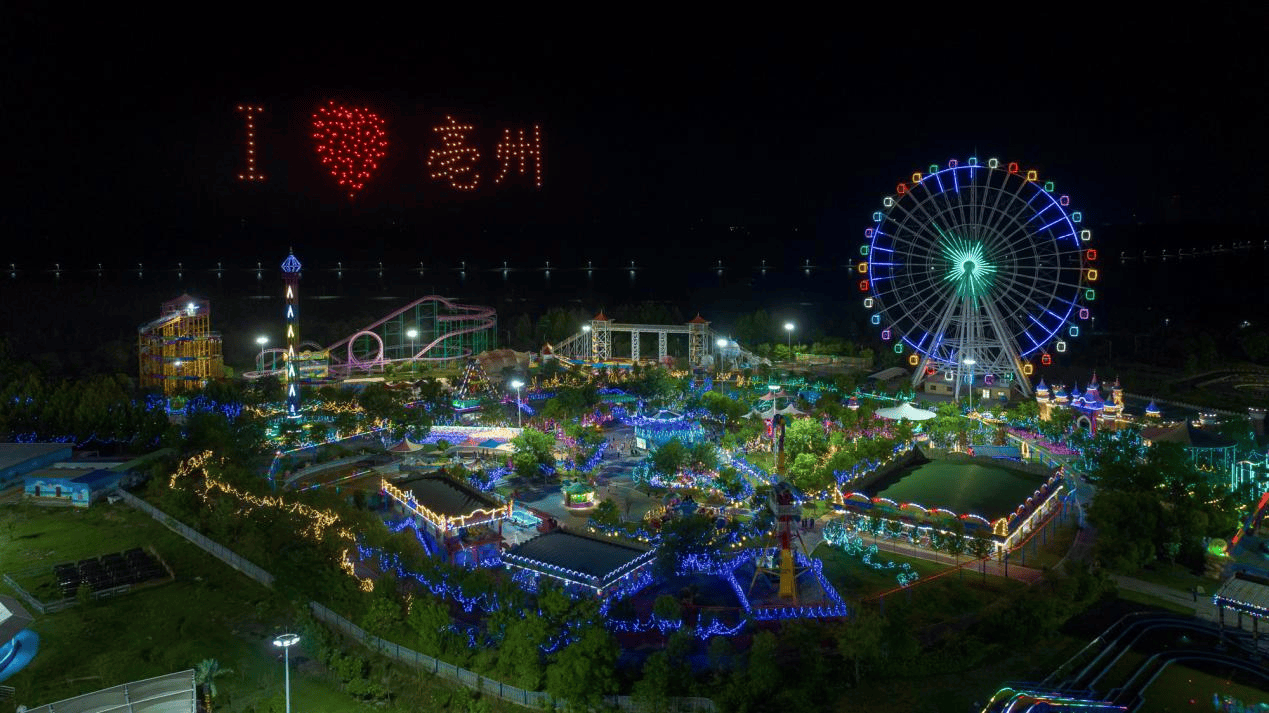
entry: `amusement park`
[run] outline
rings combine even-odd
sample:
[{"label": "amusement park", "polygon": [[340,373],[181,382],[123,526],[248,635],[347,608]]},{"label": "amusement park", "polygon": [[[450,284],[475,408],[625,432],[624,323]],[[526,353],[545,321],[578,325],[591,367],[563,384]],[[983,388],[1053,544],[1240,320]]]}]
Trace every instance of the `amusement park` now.
[{"label": "amusement park", "polygon": [[[308,298],[299,253],[285,253],[272,285],[276,343],[217,324],[213,300],[180,293],[136,329],[138,380],[146,399],[123,398],[91,425],[37,409],[38,396],[10,388],[1,417],[14,442],[0,445],[0,486],[15,487],[9,539],[40,536],[48,555],[15,549],[0,598],[0,682],[52,701],[60,689],[50,666],[72,666],[70,629],[31,623],[123,608],[136,620],[180,598],[207,606],[208,622],[181,619],[172,630],[196,642],[212,627],[220,660],[254,673],[226,677],[218,695],[211,663],[151,695],[234,711],[282,710],[260,682],[283,661],[288,712],[294,671],[298,697],[350,696],[362,705],[421,705],[424,688],[437,710],[887,710],[1064,711],[1261,710],[1269,701],[1259,624],[1269,606],[1269,475],[1262,403],[1245,411],[1194,409],[1099,366],[1100,376],[1076,357],[1098,311],[1103,269],[1089,220],[1055,183],[1017,162],[969,157],[926,166],[885,190],[852,246],[840,289],[870,327],[868,352],[821,354],[792,318],[769,319],[756,343],[736,339],[735,319],[694,303],[681,323],[641,323],[634,311],[594,303],[555,343],[500,343],[499,310],[440,293],[399,300],[383,316],[325,345],[304,337],[306,328],[332,319],[325,302]],[[89,710],[92,698],[127,700],[160,672],[129,644],[117,643],[129,661],[74,689],[47,710]],[[226,342],[249,340],[259,347],[246,369],[226,362]],[[283,649],[242,644],[241,630]],[[233,619],[227,606],[255,607],[250,619]],[[112,521],[129,524],[131,535],[106,534]]]}]

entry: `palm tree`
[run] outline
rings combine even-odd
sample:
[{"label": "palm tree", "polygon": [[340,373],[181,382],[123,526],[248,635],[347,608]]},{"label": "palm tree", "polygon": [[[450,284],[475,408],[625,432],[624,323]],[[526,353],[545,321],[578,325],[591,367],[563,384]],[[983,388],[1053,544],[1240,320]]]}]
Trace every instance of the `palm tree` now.
[{"label": "palm tree", "polygon": [[212,713],[212,700],[218,693],[215,678],[221,675],[232,672],[232,669],[221,669],[219,663],[216,659],[205,659],[195,664],[195,683],[204,687],[204,702],[207,713]]}]

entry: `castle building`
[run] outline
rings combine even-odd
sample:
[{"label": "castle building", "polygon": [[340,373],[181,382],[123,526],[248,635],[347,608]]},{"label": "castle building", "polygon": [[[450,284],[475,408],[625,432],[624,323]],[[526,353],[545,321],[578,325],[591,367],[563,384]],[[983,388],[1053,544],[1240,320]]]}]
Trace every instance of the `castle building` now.
[{"label": "castle building", "polygon": [[1039,410],[1040,421],[1048,421],[1059,409],[1072,409],[1076,425],[1095,433],[1100,429],[1114,430],[1129,422],[1124,413],[1123,390],[1117,378],[1110,389],[1110,402],[1103,398],[1099,382],[1095,374],[1082,393],[1077,387],[1072,390],[1073,396],[1067,393],[1065,386],[1059,385],[1052,391],[1042,378],[1034,391]]}]

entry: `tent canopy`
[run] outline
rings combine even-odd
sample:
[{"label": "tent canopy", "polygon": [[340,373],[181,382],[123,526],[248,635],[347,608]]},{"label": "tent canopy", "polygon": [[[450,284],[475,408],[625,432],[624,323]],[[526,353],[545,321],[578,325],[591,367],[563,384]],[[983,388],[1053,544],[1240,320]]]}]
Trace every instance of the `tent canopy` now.
[{"label": "tent canopy", "polygon": [[394,453],[412,453],[421,450],[423,446],[413,442],[407,437],[400,442],[389,447],[387,451]]},{"label": "tent canopy", "polygon": [[910,421],[924,421],[935,417],[937,415],[932,411],[917,408],[908,402],[895,407],[879,409],[875,411],[876,415],[885,419],[894,420],[906,419]]}]

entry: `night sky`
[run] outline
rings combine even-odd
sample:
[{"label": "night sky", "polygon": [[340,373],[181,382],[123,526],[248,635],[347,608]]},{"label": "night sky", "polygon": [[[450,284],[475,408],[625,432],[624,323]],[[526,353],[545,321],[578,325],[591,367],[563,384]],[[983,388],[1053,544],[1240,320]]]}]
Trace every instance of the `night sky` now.
[{"label": "night sky", "polygon": [[[342,27],[336,18],[246,29],[235,18],[143,18],[130,23],[56,20],[43,10],[5,11],[5,130],[10,188],[0,222],[12,260],[29,262],[248,261],[292,243],[323,259],[457,259],[477,252],[489,260],[607,260],[630,254],[629,241],[668,240],[690,259],[781,241],[818,260],[848,255],[882,196],[915,170],[971,155],[1019,161],[1070,194],[1094,225],[1200,224],[1191,242],[1217,241],[1227,225],[1261,234],[1268,218],[1265,14],[1223,7],[1221,19],[1086,16],[1068,8],[1031,9],[995,28],[965,17],[913,19],[890,15],[803,19],[799,31],[762,34],[709,25],[670,31],[673,21],[636,29],[603,14],[562,22],[551,33],[487,31],[481,18],[463,32],[446,31],[442,20],[381,19],[373,29]],[[356,200],[349,202],[319,166],[308,129],[312,110],[330,98],[369,107],[387,120],[389,156]],[[423,160],[446,113],[476,125],[483,186],[469,195],[428,178]],[[545,189],[492,186],[493,147],[502,128],[536,124],[543,128]],[[246,101],[266,109],[258,126],[263,184],[242,184],[244,122],[233,108]]]}]

